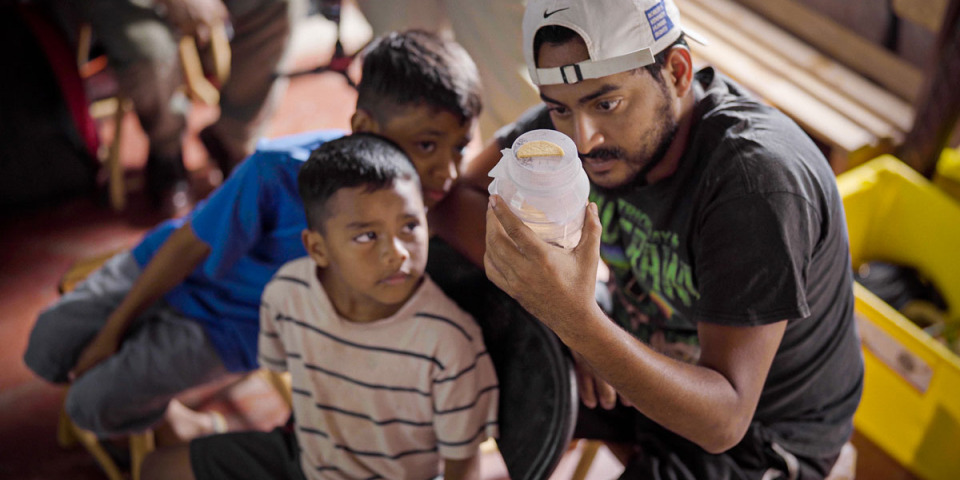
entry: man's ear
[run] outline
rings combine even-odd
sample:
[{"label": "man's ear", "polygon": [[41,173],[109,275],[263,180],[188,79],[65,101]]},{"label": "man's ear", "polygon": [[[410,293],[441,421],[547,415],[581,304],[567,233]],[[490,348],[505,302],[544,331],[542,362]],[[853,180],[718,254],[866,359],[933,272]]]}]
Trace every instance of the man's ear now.
[{"label": "man's ear", "polygon": [[368,111],[358,108],[351,118],[351,130],[355,133],[379,133],[380,129],[380,126],[376,119]]},{"label": "man's ear", "polygon": [[667,80],[672,82],[676,93],[677,97],[682,97],[687,94],[692,87],[693,75],[693,65],[691,55],[689,50],[686,46],[678,45],[671,48],[667,55],[664,71],[664,75],[667,76]]},{"label": "man's ear", "polygon": [[313,259],[316,264],[322,268],[326,268],[329,264],[328,254],[323,235],[309,228],[302,231],[302,242],[309,256]]}]

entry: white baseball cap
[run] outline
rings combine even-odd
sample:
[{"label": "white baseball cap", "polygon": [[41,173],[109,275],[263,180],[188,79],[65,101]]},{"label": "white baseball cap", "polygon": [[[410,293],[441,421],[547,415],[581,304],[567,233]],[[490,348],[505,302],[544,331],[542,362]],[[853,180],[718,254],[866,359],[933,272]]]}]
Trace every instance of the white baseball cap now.
[{"label": "white baseball cap", "polygon": [[[531,79],[535,85],[570,84],[587,79],[599,78],[642,67],[654,63],[655,55],[671,45],[684,33],[699,43],[705,43],[697,34],[681,28],[679,12],[673,0],[528,0],[523,20],[523,51]],[[585,42],[590,58],[580,63],[550,68],[537,68],[535,61],[534,38],[537,31],[543,27],[551,25],[566,27],[577,33]]]}]

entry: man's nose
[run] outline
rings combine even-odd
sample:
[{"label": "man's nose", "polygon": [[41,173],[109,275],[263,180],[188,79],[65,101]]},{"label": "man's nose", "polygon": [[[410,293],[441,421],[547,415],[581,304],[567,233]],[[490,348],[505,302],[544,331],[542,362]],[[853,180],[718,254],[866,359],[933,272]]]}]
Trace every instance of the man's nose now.
[{"label": "man's nose", "polygon": [[577,115],[575,119],[574,141],[577,146],[579,152],[591,152],[597,146],[603,143],[604,139],[594,119],[587,115]]}]

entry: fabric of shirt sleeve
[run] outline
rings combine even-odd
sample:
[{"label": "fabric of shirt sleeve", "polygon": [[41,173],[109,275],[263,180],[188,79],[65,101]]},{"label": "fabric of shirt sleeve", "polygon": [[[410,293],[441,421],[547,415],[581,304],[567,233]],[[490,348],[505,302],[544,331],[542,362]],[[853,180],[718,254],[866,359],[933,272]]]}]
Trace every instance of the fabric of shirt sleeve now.
[{"label": "fabric of shirt sleeve", "polygon": [[768,324],[782,320],[803,318],[809,315],[806,293],[807,274],[819,226],[816,214],[803,198],[791,193],[752,193],[722,202],[703,214],[698,243],[693,246],[700,299],[695,320],[741,326]]},{"label": "fabric of shirt sleeve", "polygon": [[439,454],[446,459],[465,459],[475,455],[479,446],[486,438],[498,436],[497,424],[499,389],[492,360],[483,343],[481,335],[478,330],[471,340],[459,336],[460,342],[452,340],[443,347],[456,354],[455,359],[447,362],[444,369],[435,376],[433,389],[434,415],[434,425],[437,437]]},{"label": "fabric of shirt sleeve", "polygon": [[260,307],[260,331],[258,343],[258,360],[261,365],[275,371],[287,371],[286,350],[282,341],[281,325],[276,320],[277,312],[271,305],[269,297],[271,289],[269,283],[263,295]]},{"label": "fabric of shirt sleeve", "polygon": [[211,247],[211,252],[202,265],[203,272],[212,279],[220,278],[230,270],[237,260],[250,251],[257,243],[261,237],[264,226],[269,224],[275,213],[271,205],[270,187],[273,176],[269,172],[269,162],[271,154],[258,152],[239,165],[226,181],[196,210],[190,221],[195,234]]}]

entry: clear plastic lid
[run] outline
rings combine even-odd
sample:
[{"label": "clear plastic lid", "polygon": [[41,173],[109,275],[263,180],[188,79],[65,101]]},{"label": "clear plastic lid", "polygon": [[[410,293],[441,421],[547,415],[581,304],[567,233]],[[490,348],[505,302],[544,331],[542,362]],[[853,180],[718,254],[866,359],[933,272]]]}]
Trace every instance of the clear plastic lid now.
[{"label": "clear plastic lid", "polygon": [[[564,223],[577,216],[582,216],[589,193],[589,180],[578,157],[575,143],[564,134],[553,130],[534,130],[519,136],[510,149],[502,149],[502,158],[489,174],[493,179],[488,192],[502,196],[515,212],[524,213],[521,217],[534,217],[555,223]],[[539,156],[521,148],[530,142],[549,142],[538,146],[543,148],[533,149],[545,154]]]}]

